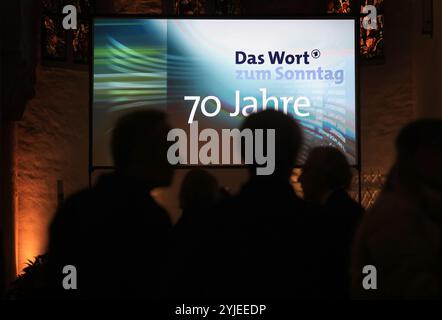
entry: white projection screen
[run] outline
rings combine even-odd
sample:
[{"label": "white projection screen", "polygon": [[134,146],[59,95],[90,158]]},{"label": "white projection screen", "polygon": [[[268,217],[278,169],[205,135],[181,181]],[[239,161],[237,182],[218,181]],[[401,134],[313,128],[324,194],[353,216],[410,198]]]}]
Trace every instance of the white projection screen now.
[{"label": "white projection screen", "polygon": [[[93,47],[91,125],[91,168],[112,167],[110,140],[115,122],[123,115],[130,112],[155,108],[166,112],[173,127],[188,131],[193,102],[185,100],[184,96],[217,97],[220,102],[220,108],[215,116],[206,116],[199,107],[193,116],[193,120],[198,121],[199,129],[212,128],[217,130],[237,128],[248,114],[267,108],[276,108],[289,114],[300,123],[304,136],[304,143],[298,162],[301,167],[311,147],[329,144],[340,149],[347,157],[351,165],[358,166],[358,145],[356,65],[356,24],[354,19],[346,18],[288,19],[196,19],[139,18],[116,17],[112,18],[95,18],[93,24]],[[216,107],[207,102],[207,113],[213,114]]]}]

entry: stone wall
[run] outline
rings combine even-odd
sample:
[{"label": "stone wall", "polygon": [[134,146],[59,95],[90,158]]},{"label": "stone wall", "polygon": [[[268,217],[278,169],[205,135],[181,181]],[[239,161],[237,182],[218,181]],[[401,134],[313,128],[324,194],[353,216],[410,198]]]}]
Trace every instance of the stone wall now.
[{"label": "stone wall", "polygon": [[63,180],[65,193],[70,194],[88,185],[88,99],[89,81],[87,72],[74,71],[62,69],[38,67],[37,73],[36,96],[28,104],[22,120],[16,124],[15,158],[16,174],[15,182],[16,198],[16,219],[17,267],[20,271],[27,259],[44,252],[46,244],[47,227],[56,209],[57,203],[57,180]]},{"label": "stone wall", "polygon": [[408,19],[412,19],[413,13],[410,0],[402,1],[402,5],[398,6],[392,1],[385,1],[385,60],[378,64],[375,62],[362,64],[360,78],[361,123],[362,157],[362,163],[364,170],[379,170],[384,173],[390,166],[394,158],[393,146],[395,137],[402,126],[414,118],[413,100],[412,61],[412,41],[411,34],[412,28],[411,23],[402,23]]},{"label": "stone wall", "polygon": [[[414,19],[412,24],[413,30],[412,36],[413,38],[413,76],[415,108],[417,116],[422,117],[437,117],[442,118],[442,81],[440,81],[442,74],[442,1],[433,1],[434,8],[433,9],[434,18],[433,25],[433,35],[422,35],[422,19]],[[423,0],[413,0],[413,10],[416,12],[422,12]]]}]

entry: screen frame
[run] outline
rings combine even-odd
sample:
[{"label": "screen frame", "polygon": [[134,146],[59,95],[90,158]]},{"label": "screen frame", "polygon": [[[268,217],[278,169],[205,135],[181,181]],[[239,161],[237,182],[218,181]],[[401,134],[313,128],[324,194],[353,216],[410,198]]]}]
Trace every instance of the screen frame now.
[{"label": "screen frame", "polygon": [[[360,36],[360,15],[334,15],[330,14],[312,15],[252,16],[230,16],[226,17],[209,15],[191,16],[161,15],[133,14],[95,14],[90,17],[90,27],[91,29],[89,34],[91,47],[89,61],[89,156],[88,154],[89,185],[91,185],[91,178],[94,171],[103,170],[113,170],[115,166],[95,166],[93,163],[93,86],[94,64],[94,53],[95,49],[94,42],[94,29],[95,21],[99,19],[167,19],[198,20],[205,20],[209,19],[214,20],[348,20],[353,21],[354,27],[354,58],[355,64],[354,68],[355,72],[355,112],[356,154],[357,162],[350,166],[359,171],[359,188],[361,188],[360,183],[362,166],[361,151],[361,124],[360,117],[361,113],[360,102],[360,70],[361,60],[359,52],[360,48],[359,40]],[[246,165],[175,165],[175,169],[209,168],[207,169],[235,169],[233,168],[243,169],[249,167]],[[303,165],[297,165],[293,168],[301,168],[302,170]]]}]

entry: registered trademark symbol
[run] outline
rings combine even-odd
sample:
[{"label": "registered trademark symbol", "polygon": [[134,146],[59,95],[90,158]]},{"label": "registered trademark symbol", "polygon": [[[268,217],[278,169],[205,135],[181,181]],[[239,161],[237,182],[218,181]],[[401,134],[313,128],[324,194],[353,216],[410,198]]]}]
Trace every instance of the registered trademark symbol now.
[{"label": "registered trademark symbol", "polygon": [[314,49],[311,53],[311,55],[314,59],[318,59],[321,55],[321,53],[318,49]]}]

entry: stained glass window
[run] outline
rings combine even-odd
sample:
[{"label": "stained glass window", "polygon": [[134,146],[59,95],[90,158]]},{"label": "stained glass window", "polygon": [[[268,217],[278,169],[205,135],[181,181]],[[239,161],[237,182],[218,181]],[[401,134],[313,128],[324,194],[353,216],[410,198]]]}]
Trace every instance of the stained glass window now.
[{"label": "stained glass window", "polygon": [[347,14],[351,13],[351,0],[328,0],[327,7],[327,13]]},{"label": "stained glass window", "polygon": [[44,59],[62,60],[66,60],[67,56],[66,31],[62,28],[61,21],[57,16],[46,13],[43,15],[43,19],[42,24],[43,24],[42,41],[42,55]]},{"label": "stained glass window", "polygon": [[[94,0],[41,0],[43,10],[42,19],[42,59],[48,61],[64,61],[67,65],[72,64],[84,64],[89,62],[89,36],[90,28],[89,15],[93,13]],[[77,10],[77,29],[73,30],[64,30],[62,26],[62,21],[65,15],[62,12],[62,8],[66,5],[74,5]]]},{"label": "stained glass window", "polygon": [[[384,0],[327,0],[327,13],[332,14],[356,14],[359,9],[360,29],[360,55],[364,60],[368,60],[378,58],[382,58],[384,54]],[[365,28],[363,22],[365,15],[363,12],[364,7],[369,5],[376,7],[377,18],[376,21],[376,28]]]},{"label": "stained glass window", "polygon": [[87,63],[89,60],[89,22],[81,19],[78,23],[77,30],[73,30],[73,37],[72,41],[73,55],[74,62],[83,63]]},{"label": "stained glass window", "polygon": [[379,58],[383,57],[384,53],[384,0],[366,0],[361,2],[361,12],[362,14],[363,7],[367,5],[372,5],[376,7],[377,17],[376,28],[371,28],[365,29],[363,25],[363,17],[360,18],[361,24],[360,35],[361,33],[360,46],[360,53],[363,58],[368,59]]}]

